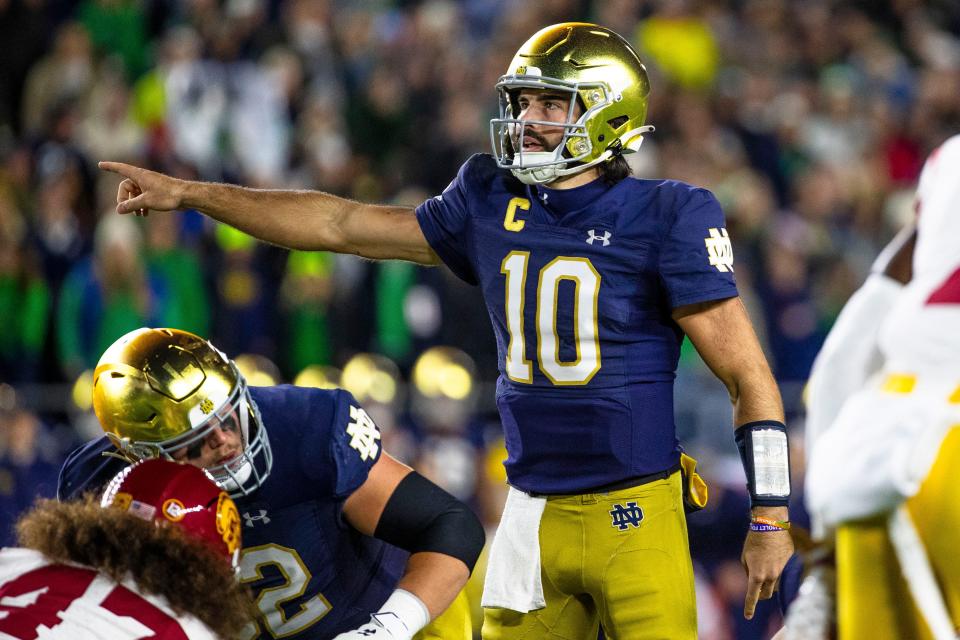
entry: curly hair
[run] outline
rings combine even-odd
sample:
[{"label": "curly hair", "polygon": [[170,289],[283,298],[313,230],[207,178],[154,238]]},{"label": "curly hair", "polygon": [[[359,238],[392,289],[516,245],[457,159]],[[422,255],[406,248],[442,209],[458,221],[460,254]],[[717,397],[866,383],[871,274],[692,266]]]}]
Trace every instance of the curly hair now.
[{"label": "curly hair", "polygon": [[237,581],[230,567],[221,556],[177,527],[144,520],[118,509],[102,508],[96,496],[88,495],[79,500],[61,503],[54,500],[39,500],[33,509],[19,521],[16,528],[20,545],[39,551],[54,562],[71,562],[91,567],[119,582],[129,575],[144,593],[165,597],[176,614],[193,614],[221,638],[236,638],[244,625],[254,617],[255,611],[248,589]]}]

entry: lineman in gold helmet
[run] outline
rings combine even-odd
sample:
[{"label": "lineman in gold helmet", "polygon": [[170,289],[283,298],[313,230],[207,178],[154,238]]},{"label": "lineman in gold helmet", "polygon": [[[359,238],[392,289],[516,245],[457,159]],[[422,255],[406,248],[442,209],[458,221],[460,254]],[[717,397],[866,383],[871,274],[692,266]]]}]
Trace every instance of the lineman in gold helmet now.
[{"label": "lineman in gold helmet", "polygon": [[[480,287],[496,334],[499,359],[498,402],[508,454],[505,465],[511,489],[486,576],[484,639],[592,637],[600,625],[610,638],[696,638],[693,578],[683,511],[682,455],[675,433],[673,383],[684,334],[731,393],[736,441],[743,459],[753,514],[742,557],[749,579],[743,614],[752,618],[758,598],[770,598],[792,547],[786,513],[790,490],[786,429],[779,392],[736,289],[731,242],[719,203],[709,191],[676,181],[632,179],[623,155],[637,151],[644,133],[649,86],[646,72],[635,51],[622,37],[603,27],[582,22],[546,26],[522,45],[497,85],[502,113],[491,124],[493,154],[471,156],[444,192],[414,208],[357,203],[319,192],[265,191],[179,180],[130,165],[108,162],[100,166],[125,176],[118,189],[118,214],[191,207],[277,245],[447,266],[462,280]],[[704,503],[704,491],[685,496],[693,506]],[[700,487],[688,463],[689,487]]]},{"label": "lineman in gold helmet", "polygon": [[323,639],[380,638],[384,640],[467,640],[464,613],[440,615],[462,590],[483,543],[483,529],[464,504],[383,452],[379,428],[353,396],[344,390],[307,388],[286,385],[249,387],[233,362],[203,338],[177,329],[139,329],[118,339],[102,356],[94,375],[94,409],[107,435],[72,452],[61,472],[59,496],[65,500],[104,483],[129,460],[164,457],[206,469],[222,487],[234,495],[244,530],[238,577],[253,588],[261,615],[243,637]]},{"label": "lineman in gold helmet", "polygon": [[236,364],[208,342],[190,333],[168,329],[139,329],[117,340],[101,357],[94,372],[93,408],[107,436],[122,456],[132,461],[161,456],[183,461],[199,458],[206,442],[223,434],[236,434],[236,441],[225,439],[213,459],[202,465],[234,497],[247,495],[263,484],[272,468],[272,453],[259,411]]}]

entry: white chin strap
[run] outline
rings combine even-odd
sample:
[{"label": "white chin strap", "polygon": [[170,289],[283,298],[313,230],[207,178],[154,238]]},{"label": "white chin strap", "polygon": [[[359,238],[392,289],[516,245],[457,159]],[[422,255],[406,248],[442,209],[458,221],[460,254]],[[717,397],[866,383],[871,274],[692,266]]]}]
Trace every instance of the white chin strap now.
[{"label": "white chin strap", "polygon": [[[513,175],[523,183],[529,185],[546,184],[554,181],[559,178],[580,173],[599,164],[608,160],[612,155],[612,151],[606,150],[597,158],[591,162],[570,167],[565,167],[567,160],[548,165],[526,168],[511,168]],[[535,162],[549,160],[554,157],[554,152],[530,152],[524,154],[524,158]]]},{"label": "white chin strap", "polygon": [[[514,157],[514,164],[529,165],[526,167],[510,167],[511,173],[524,184],[530,185],[547,184],[559,178],[579,173],[609,160],[613,154],[612,149],[607,149],[597,158],[590,162],[569,167],[565,166],[572,160],[562,159],[557,160],[557,151],[525,152]],[[653,125],[645,125],[621,135],[620,140],[627,141],[622,150],[623,154],[633,153],[639,150],[643,140],[643,133],[655,131]],[[521,157],[522,161],[518,162]]]},{"label": "white chin strap", "polygon": [[[511,173],[524,184],[530,185],[543,184],[551,182],[557,178],[560,167],[560,163],[552,164],[527,168],[511,168]],[[534,164],[549,162],[555,158],[555,152],[541,151],[539,152],[528,152],[523,154],[524,160]]]},{"label": "white chin strap", "polygon": [[238,469],[231,469],[232,475],[228,473],[218,474],[215,476],[218,483],[222,488],[232,495],[233,492],[242,491],[242,488],[250,477],[253,470],[253,466],[250,460],[244,459]]}]

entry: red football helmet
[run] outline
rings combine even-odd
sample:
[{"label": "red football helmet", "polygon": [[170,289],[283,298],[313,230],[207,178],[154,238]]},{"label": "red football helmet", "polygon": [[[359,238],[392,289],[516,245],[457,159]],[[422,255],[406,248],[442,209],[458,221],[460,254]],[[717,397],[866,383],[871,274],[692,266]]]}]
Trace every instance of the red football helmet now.
[{"label": "red football helmet", "polygon": [[102,497],[101,506],[119,508],[144,519],[177,524],[190,535],[205,542],[222,555],[236,568],[241,544],[241,530],[238,510],[229,495],[218,486],[207,472],[197,467],[159,458],[144,460],[124,469],[111,480]]}]

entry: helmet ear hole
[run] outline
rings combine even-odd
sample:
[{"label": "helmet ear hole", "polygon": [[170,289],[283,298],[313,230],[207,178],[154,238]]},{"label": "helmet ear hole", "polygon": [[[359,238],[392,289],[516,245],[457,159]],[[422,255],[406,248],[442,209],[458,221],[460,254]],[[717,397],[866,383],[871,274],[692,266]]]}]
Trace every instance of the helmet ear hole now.
[{"label": "helmet ear hole", "polygon": [[608,120],[607,123],[610,127],[616,130],[623,126],[630,118],[626,115],[622,115]]}]

